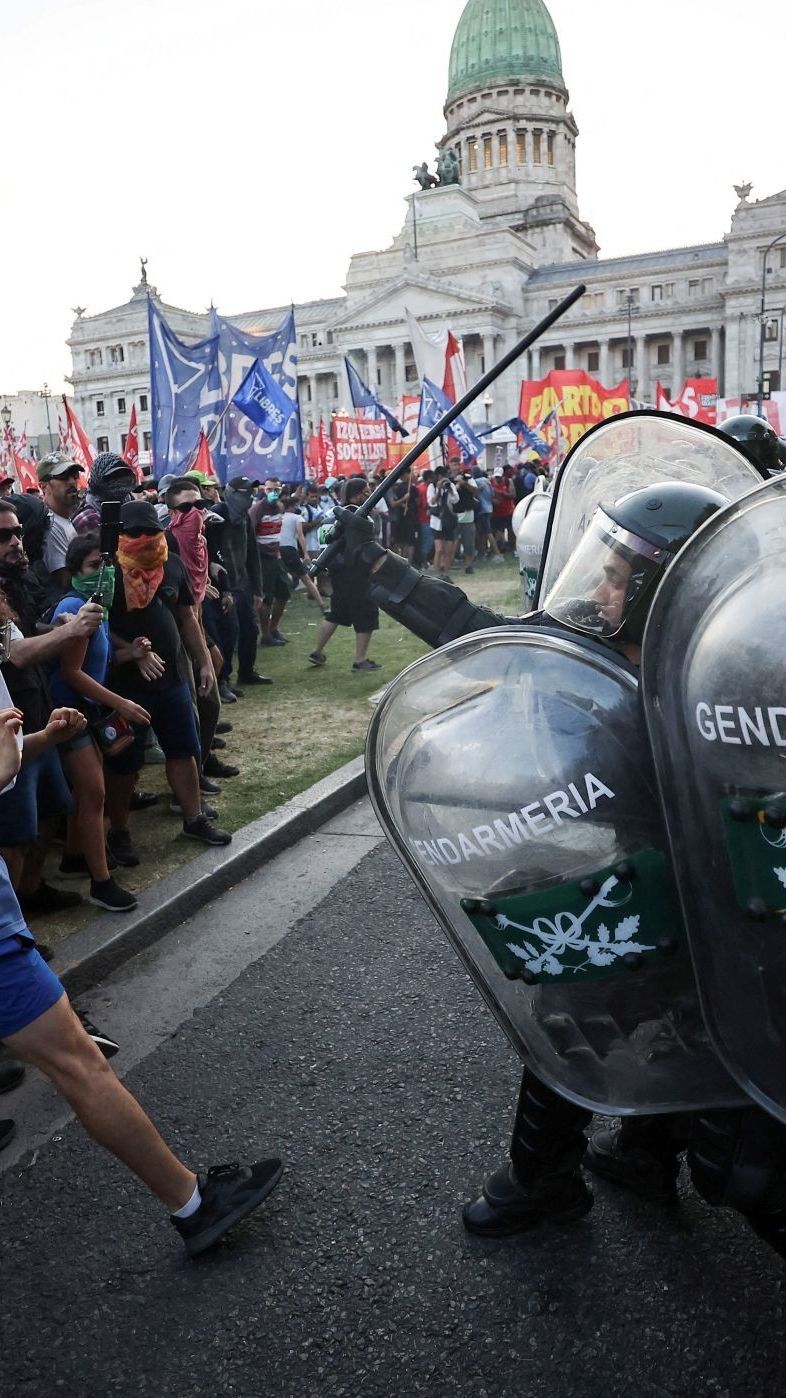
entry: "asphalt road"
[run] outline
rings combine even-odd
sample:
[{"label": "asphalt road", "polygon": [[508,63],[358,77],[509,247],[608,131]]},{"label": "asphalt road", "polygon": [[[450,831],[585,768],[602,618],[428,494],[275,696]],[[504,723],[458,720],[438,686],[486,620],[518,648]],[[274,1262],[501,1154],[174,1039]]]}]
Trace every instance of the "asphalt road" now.
[{"label": "asphalt road", "polygon": [[669,1213],[596,1185],[596,1207],[586,1221],[565,1229],[543,1228],[502,1244],[471,1239],[461,1229],[460,1205],[505,1151],[519,1074],[514,1057],[393,855],[379,843],[366,807],[289,853],[178,930],[90,997],[95,1017],[125,1041],[116,1065],[174,1144],[197,1166],[278,1151],[286,1161],[286,1176],[268,1205],[209,1257],[191,1264],[158,1205],[59,1111],[46,1085],[31,1081],[1,1104],[20,1118],[21,1146],[0,1162],[3,1307],[0,1378],[2,1398],[125,1395],[137,1398],[437,1395],[643,1396],[771,1395],[783,1392],[785,1266],[731,1214],[712,1212],[685,1186],[680,1209]]}]

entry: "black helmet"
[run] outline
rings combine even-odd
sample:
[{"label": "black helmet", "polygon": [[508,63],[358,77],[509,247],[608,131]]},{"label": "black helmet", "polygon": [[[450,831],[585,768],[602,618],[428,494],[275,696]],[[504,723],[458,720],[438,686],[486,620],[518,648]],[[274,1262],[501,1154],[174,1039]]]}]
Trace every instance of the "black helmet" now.
[{"label": "black helmet", "polygon": [[589,526],[545,600],[543,612],[570,627],[604,639],[615,638],[640,645],[652,599],[663,570],[691,535],[713,514],[728,503],[725,497],[705,486],[684,482],[664,482],[629,493],[611,506],[601,506],[595,513]]},{"label": "black helmet", "polygon": [[741,451],[757,468],[767,471],[779,469],[780,465],[778,454],[778,437],[774,430],[766,420],[753,414],[740,414],[731,417],[718,424],[718,430],[733,440]]},{"label": "black helmet", "polygon": [[777,441],[778,461],[779,469],[786,469],[786,438],[779,436]]},{"label": "black helmet", "polygon": [[88,483],[88,489],[93,496],[100,501],[124,501],[131,495],[136,478],[132,467],[120,456],[108,451],[97,454],[92,463]]}]

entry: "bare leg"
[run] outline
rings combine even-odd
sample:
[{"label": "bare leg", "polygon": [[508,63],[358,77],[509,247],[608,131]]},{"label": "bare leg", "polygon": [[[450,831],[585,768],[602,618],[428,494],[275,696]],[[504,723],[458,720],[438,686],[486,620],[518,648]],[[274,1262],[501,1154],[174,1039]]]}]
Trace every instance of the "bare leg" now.
[{"label": "bare leg", "polygon": [[105,773],[106,789],[106,803],[111,829],[119,831],[127,829],[131,798],[134,787],[139,774],[121,774],[115,773],[107,766]]},{"label": "bare leg", "polygon": [[314,653],[321,654],[327,642],[333,636],[338,624],[324,619],[319,629],[314,649]]},{"label": "bare leg", "polygon": [[83,854],[91,876],[97,883],[110,879],[107,865],[104,826],[104,785],[102,764],[95,747],[91,744],[75,751],[62,754],[63,762],[73,789],[76,809],[68,828],[73,827],[77,842],[77,849]]},{"label": "bare leg", "polygon": [[75,1016],[64,993],[56,1004],[33,1022],[5,1040],[11,1052],[41,1070],[66,1099],[91,1136],[137,1175],[171,1212],[178,1210],[189,1200],[196,1186],[196,1176],[175,1157],[141,1107],[121,1083]]},{"label": "bare leg", "polygon": [[181,808],[184,820],[193,820],[201,814],[201,797],[197,764],[193,757],[177,759],[167,759],[166,764],[167,779]]},{"label": "bare leg", "polygon": [[310,599],[321,605],[322,599],[319,591],[313,580],[307,574],[303,574],[302,580],[306,589]]},{"label": "bare leg", "polygon": [[372,635],[372,632],[366,633],[356,633],[356,662],[361,662],[366,659]]}]

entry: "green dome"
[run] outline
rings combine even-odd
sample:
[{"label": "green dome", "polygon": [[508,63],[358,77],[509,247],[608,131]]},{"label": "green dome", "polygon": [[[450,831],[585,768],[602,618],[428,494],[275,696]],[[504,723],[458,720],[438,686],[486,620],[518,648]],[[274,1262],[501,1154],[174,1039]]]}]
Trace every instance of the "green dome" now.
[{"label": "green dome", "polygon": [[563,86],[560,48],[555,26],[543,0],[468,0],[457,27],[450,55],[448,104],[464,93],[489,84],[514,83],[524,78],[553,82]]}]

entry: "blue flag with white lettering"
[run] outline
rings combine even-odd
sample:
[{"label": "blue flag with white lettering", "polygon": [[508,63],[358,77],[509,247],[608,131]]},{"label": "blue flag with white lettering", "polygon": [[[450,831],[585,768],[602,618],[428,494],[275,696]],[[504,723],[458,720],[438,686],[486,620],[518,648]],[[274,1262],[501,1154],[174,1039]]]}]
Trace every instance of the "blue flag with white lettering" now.
[{"label": "blue flag with white lettering", "polygon": [[[435,425],[444,414],[454,406],[443,390],[427,378],[423,378],[422,386],[419,425],[429,428]],[[446,430],[453,438],[459,448],[463,462],[475,461],[483,452],[484,448],[483,443],[463,415],[459,415]]]},{"label": "blue flag with white lettering", "polygon": [[184,342],[173,332],[149,296],[148,301],[152,426],[152,464],[154,477],[158,479],[165,473],[180,474],[190,466],[201,430],[207,437],[218,423],[224,402],[219,366],[219,339],[217,333],[197,342]]},{"label": "blue flag with white lettering", "polygon": [[[263,334],[243,329],[213,313],[213,327],[219,338],[219,362],[224,398],[229,405],[216,445],[211,444],[218,472],[223,481],[244,474],[257,481],[273,475],[287,482],[301,482],[305,477],[300,415],[297,394],[297,351],[294,309],[290,309],[276,330]],[[289,411],[283,430],[273,437],[231,401],[256,359],[288,399]]]},{"label": "blue flag with white lettering", "polygon": [[256,360],[232,399],[232,403],[238,407],[260,428],[271,438],[276,438],[283,432],[292,410],[291,401],[260,362]]},{"label": "blue flag with white lettering", "polygon": [[373,392],[364,382],[347,355],[345,357],[345,365],[353,407],[356,412],[363,410],[370,416],[385,419],[393,432],[397,432],[403,437],[410,435],[390,411],[377,398]]}]

